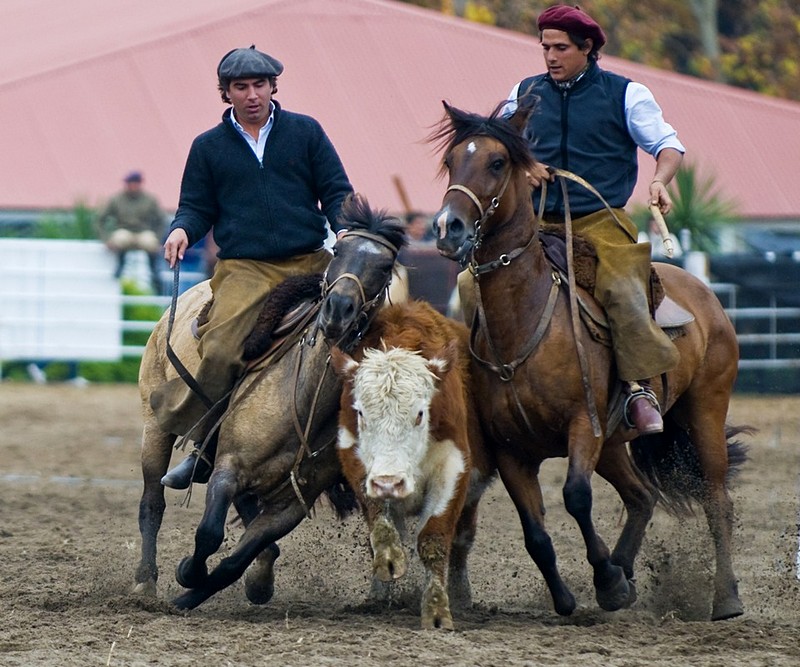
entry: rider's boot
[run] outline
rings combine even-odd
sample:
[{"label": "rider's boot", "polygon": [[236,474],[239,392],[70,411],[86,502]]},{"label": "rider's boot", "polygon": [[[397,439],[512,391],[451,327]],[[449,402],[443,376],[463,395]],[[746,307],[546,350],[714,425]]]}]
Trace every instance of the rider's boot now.
[{"label": "rider's boot", "polygon": [[629,382],[629,395],[625,404],[625,420],[628,426],[637,430],[640,435],[646,435],[659,433],[663,432],[663,421],[660,411],[660,407],[656,396],[646,381]]},{"label": "rider's boot", "polygon": [[199,483],[205,483],[209,480],[213,467],[217,441],[216,442],[216,433],[203,450],[196,444],[193,450],[175,467],[162,477],[161,482],[164,486],[179,490],[188,488],[192,482]]}]

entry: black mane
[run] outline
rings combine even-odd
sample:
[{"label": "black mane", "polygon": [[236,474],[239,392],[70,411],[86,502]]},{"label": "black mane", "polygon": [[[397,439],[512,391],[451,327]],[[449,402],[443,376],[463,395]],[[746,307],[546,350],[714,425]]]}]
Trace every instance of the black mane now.
[{"label": "black mane", "polygon": [[382,237],[399,250],[407,244],[405,224],[399,219],[388,214],[386,209],[376,210],[371,209],[366,196],[356,193],[347,197],[343,203],[338,221],[341,225],[349,230],[357,230],[366,231]]},{"label": "black mane", "polygon": [[[529,168],[533,165],[534,159],[530,152],[527,140],[512,123],[510,118],[506,118],[501,114],[508,101],[499,103],[488,117],[461,110],[444,103],[446,112],[428,139],[444,156],[440,165],[439,174],[444,175],[448,169],[443,159],[452,148],[473,136],[484,136],[492,138],[503,144],[508,151],[511,162],[514,167]],[[521,105],[517,113],[522,113],[527,118],[531,111],[531,107]]]}]

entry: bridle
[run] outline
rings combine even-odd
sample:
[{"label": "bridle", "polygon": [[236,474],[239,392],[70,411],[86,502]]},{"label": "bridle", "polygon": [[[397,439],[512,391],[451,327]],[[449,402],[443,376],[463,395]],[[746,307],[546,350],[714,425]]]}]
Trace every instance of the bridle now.
[{"label": "bridle", "polygon": [[[489,208],[484,211],[477,196],[466,186],[459,184],[451,185],[446,192],[453,190],[464,193],[477,207],[481,217],[475,224],[475,235],[467,267],[472,273],[476,303],[476,310],[470,333],[470,352],[474,359],[497,374],[502,381],[509,384],[516,402],[518,410],[531,433],[532,429],[513,382],[515,372],[530,356],[545,336],[554,312],[557,296],[563,281],[557,271],[551,270],[552,282],[546,302],[536,328],[519,357],[509,363],[504,363],[489,333],[479,282],[480,275],[508,265],[527,250],[538,237],[536,229],[526,244],[507,253],[503,253],[496,259],[480,265],[475,261],[475,253],[481,242],[480,226],[495,212],[508,184],[513,169],[510,168],[497,196],[492,198]],[[571,319],[583,384],[594,435],[600,437],[602,430],[596,407],[596,402],[588,375],[588,361],[578,333],[579,320],[572,252],[572,227],[565,179],[574,180],[593,192],[604,204],[617,223],[621,224],[615,213],[597,190],[583,179],[568,171],[551,168],[551,172],[560,178],[567,212],[565,221],[568,271],[567,279]],[[479,330],[483,335],[496,363],[478,356],[474,346]],[[538,219],[542,218],[542,210],[546,196],[546,182],[543,182]]]},{"label": "bridle", "polygon": [[509,184],[513,170],[510,166],[496,196],[492,197],[486,209],[481,204],[480,200],[470,188],[461,184],[451,184],[447,189],[445,194],[451,191],[457,191],[467,196],[477,209],[480,217],[474,221],[474,228],[473,241],[470,253],[469,259],[465,258],[462,265],[469,269],[473,276],[477,276],[507,265],[522,254],[530,247],[537,235],[533,233],[527,243],[507,253],[503,253],[496,259],[483,264],[477,264],[475,257],[475,251],[480,248],[482,240],[482,226],[496,211]]},{"label": "bridle", "polygon": [[[376,307],[382,304],[388,293],[392,280],[393,269],[388,272],[383,286],[372,299],[367,299],[366,293],[361,278],[352,272],[344,272],[336,277],[331,283],[328,279],[328,268],[323,275],[321,292],[323,302],[335,285],[344,280],[350,280],[354,282],[357,288],[361,301],[359,312],[351,325],[335,344],[345,351],[351,350],[363,337],[372,319],[377,311]],[[347,231],[342,238],[355,236],[369,240],[389,250],[392,256],[392,268],[400,250],[385,238],[379,235],[363,230],[356,229]],[[319,317],[309,341],[313,346],[320,325]],[[320,318],[322,312],[320,308]]]}]

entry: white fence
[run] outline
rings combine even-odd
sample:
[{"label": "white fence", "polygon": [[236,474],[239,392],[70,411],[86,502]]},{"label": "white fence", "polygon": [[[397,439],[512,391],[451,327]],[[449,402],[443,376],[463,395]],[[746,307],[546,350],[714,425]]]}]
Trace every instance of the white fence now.
[{"label": "white fence", "polygon": [[[123,296],[119,280],[113,277],[117,258],[99,241],[23,239],[0,239],[0,361],[114,361],[126,356],[141,356],[144,347],[123,345],[123,332],[151,331],[156,322],[123,320],[123,305],[155,305],[165,309],[170,305],[170,297],[157,295]],[[132,278],[144,285],[149,285],[149,267],[145,253],[129,252],[123,277]],[[198,272],[181,271],[181,291],[205,277]],[[172,286],[172,273],[167,269],[160,275],[165,285]]]},{"label": "white fence", "polygon": [[115,257],[98,241],[16,239],[0,239],[0,360],[29,359],[58,360],[113,360],[121,357],[121,297],[118,281],[113,279]]},{"label": "white fence", "polygon": [[[166,310],[171,300],[167,295],[122,296],[119,281],[113,278],[115,258],[99,241],[0,239],[0,362],[17,360],[44,361],[117,360],[124,356],[140,357],[144,346],[123,345],[123,333],[131,331],[151,332],[155,322],[122,320],[122,307],[126,304],[156,305]],[[777,308],[773,298],[761,308],[737,308],[736,285],[718,283],[710,285],[723,303],[736,328],[741,350],[739,369],[800,368],[800,308]],[[125,271],[148,285],[146,259],[130,252],[131,264]],[[181,271],[181,291],[205,277],[201,274]],[[165,269],[161,279],[168,288],[172,285],[172,273]]]}]

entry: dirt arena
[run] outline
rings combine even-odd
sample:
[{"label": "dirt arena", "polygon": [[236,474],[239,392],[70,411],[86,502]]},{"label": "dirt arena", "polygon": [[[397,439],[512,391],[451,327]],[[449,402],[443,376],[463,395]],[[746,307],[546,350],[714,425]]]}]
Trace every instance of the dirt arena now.
[{"label": "dirt arena", "polygon": [[[140,546],[137,517],[140,493],[138,396],[135,386],[43,386],[3,382],[0,391],[0,666],[176,665],[384,666],[395,665],[435,666],[590,665],[796,666],[800,664],[800,585],[797,578],[800,397],[737,397],[732,404],[730,422],[756,425],[761,431],[750,440],[751,459],[733,489],[737,513],[734,560],[746,613],[736,620],[709,623],[713,556],[703,515],[682,523],[658,510],[637,563],[639,600],[632,609],[610,614],[597,609],[581,538],[560,500],[565,461],[548,462],[543,474],[550,529],[565,579],[579,600],[579,608],[569,619],[556,616],[538,571],[525,552],[516,515],[499,482],[482,503],[480,528],[471,561],[475,609],[455,616],[456,632],[421,632],[415,599],[419,577],[417,562],[391,609],[375,609],[363,605],[369,587],[366,534],[358,515],[339,524],[325,506],[281,543],[282,553],[276,567],[276,596],[263,608],[247,602],[240,582],[190,613],[174,612],[168,602],[181,591],[172,574],[179,559],[190,552],[203,504],[202,490],[195,493],[188,508],[180,505],[185,493],[170,491],[160,542],[158,599],[148,601],[130,593]],[[612,544],[620,527],[621,505],[605,483],[597,477],[595,515],[602,535]],[[227,544],[238,539],[233,527]]]}]

